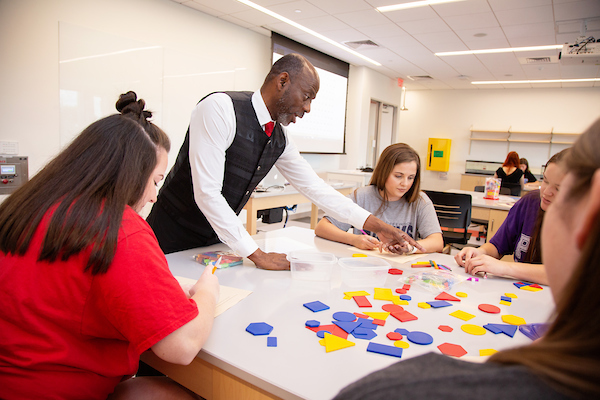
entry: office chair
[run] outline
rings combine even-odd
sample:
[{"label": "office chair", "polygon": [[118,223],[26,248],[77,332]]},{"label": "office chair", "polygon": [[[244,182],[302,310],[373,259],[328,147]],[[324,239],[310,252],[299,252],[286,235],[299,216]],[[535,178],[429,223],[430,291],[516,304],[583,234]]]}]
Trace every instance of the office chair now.
[{"label": "office chair", "polygon": [[431,191],[424,191],[433,203],[441,227],[452,229],[461,229],[463,232],[458,232],[446,230],[442,231],[444,243],[443,253],[450,254],[450,246],[460,250],[466,246],[472,234],[468,232],[468,228],[471,222],[471,211],[472,197],[468,194],[462,194]]}]

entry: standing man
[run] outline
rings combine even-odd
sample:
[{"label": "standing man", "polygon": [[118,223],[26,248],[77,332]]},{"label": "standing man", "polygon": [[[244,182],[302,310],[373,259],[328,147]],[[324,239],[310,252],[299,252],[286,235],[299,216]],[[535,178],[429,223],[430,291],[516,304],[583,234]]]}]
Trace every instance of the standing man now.
[{"label": "standing man", "polygon": [[256,92],[227,92],[210,94],[199,102],[192,113],[189,128],[175,164],[169,173],[147,220],[153,229],[164,252],[168,253],[223,242],[239,255],[249,258],[260,268],[278,270],[290,268],[285,254],[262,252],[250,236],[237,216],[241,211],[257,185],[274,165],[292,185],[311,201],[339,220],[349,223],[356,227],[376,232],[389,251],[405,254],[414,246],[421,247],[405,233],[385,223],[358,206],[320,179],[299,153],[295,145],[290,141],[282,127],[294,122],[310,111],[310,106],[319,89],[319,77],[311,63],[300,55],[290,54],[281,58],[273,65],[260,90]]}]

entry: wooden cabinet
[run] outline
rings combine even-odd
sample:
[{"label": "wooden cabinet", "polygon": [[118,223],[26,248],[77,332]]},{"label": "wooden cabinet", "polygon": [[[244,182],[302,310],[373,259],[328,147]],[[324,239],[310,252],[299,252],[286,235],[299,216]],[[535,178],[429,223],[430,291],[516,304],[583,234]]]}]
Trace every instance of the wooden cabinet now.
[{"label": "wooden cabinet", "polygon": [[489,177],[493,177],[493,175],[476,175],[462,174],[461,179],[460,188],[461,190],[474,191],[475,186],[485,186],[485,180]]},{"label": "wooden cabinet", "polygon": [[487,241],[489,241],[494,235],[507,217],[508,215],[508,211],[490,209],[488,224]]}]

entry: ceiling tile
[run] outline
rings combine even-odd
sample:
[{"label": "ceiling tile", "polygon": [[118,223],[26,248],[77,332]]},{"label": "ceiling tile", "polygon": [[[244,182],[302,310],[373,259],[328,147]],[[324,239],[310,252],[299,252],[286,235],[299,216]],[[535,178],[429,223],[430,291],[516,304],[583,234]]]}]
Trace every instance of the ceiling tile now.
[{"label": "ceiling tile", "polygon": [[397,25],[393,23],[384,24],[371,26],[360,27],[356,29],[369,37],[376,39],[382,37],[387,37],[406,36],[409,34]]},{"label": "ceiling tile", "polygon": [[452,16],[490,12],[491,8],[486,0],[468,0],[470,1],[465,1],[450,3],[440,4],[431,6],[438,15],[443,17]]},{"label": "ceiling tile", "polygon": [[554,7],[555,18],[557,21],[587,18],[600,16],[600,1],[596,0],[587,0],[585,1],[577,1],[561,4],[555,4]]},{"label": "ceiling tile", "polygon": [[500,11],[531,7],[548,5],[552,5],[552,0],[488,0],[491,7],[494,11]]},{"label": "ceiling tile", "polygon": [[559,63],[560,69],[560,77],[563,79],[574,79],[586,77],[589,78],[600,78],[600,66],[594,65],[587,66],[583,65],[565,65]]},{"label": "ceiling tile", "polygon": [[[429,7],[421,7],[395,11],[382,13],[380,13],[393,22],[401,22],[418,20],[429,19],[434,18],[439,16],[436,13],[432,8],[428,6]],[[396,1],[398,0],[391,0]]]},{"label": "ceiling tile", "polygon": [[[299,22],[300,19],[313,18],[327,15],[327,13],[306,1],[294,1],[281,4],[269,6],[268,9],[274,12],[294,21]],[[297,12],[298,9],[301,12]]]},{"label": "ceiling tile", "polygon": [[429,19],[400,22],[396,22],[400,27],[410,34],[413,35],[424,33],[445,32],[451,32],[451,30],[445,22],[441,18],[438,17]]},{"label": "ceiling tile", "polygon": [[193,7],[190,3],[193,3],[213,9],[223,13],[224,14],[229,14],[244,11],[251,8],[235,0],[193,0],[192,2],[183,4],[187,6]]},{"label": "ceiling tile", "polygon": [[495,15],[502,26],[506,26],[550,22],[554,21],[553,9],[551,5],[546,6],[542,6],[499,11],[495,11]]},{"label": "ceiling tile", "polygon": [[349,12],[367,10],[372,9],[374,7],[367,3],[363,0],[307,0],[312,4],[326,12],[330,14],[334,15],[341,12]]},{"label": "ceiling tile", "polygon": [[[295,27],[285,23],[281,22],[274,22],[276,23],[265,24],[263,28],[269,29],[280,34],[284,36],[291,37],[297,35],[305,34],[305,32]],[[321,41],[320,39],[317,40]]]},{"label": "ceiling tile", "polygon": [[219,18],[233,23],[237,25],[245,28],[249,28],[256,27],[256,25],[247,22],[239,19],[231,15],[221,15]]},{"label": "ceiling tile", "polygon": [[312,30],[322,33],[333,30],[352,29],[351,27],[338,19],[329,15],[318,17],[313,18],[297,20],[298,23]]},{"label": "ceiling tile", "polygon": [[421,43],[434,53],[437,52],[451,51],[468,50],[464,43],[452,32],[440,32],[436,33],[426,33],[413,36]]},{"label": "ceiling tile", "polygon": [[216,10],[198,3],[194,1],[187,1],[181,4],[202,12],[206,14],[214,16],[218,16],[225,15],[226,13],[222,11]]},{"label": "ceiling tile", "polygon": [[486,13],[482,13],[469,15],[451,16],[445,18],[446,23],[454,30],[461,30],[470,29],[491,27],[495,27],[499,25],[497,19],[491,11]]},{"label": "ceiling tile", "polygon": [[522,67],[528,79],[533,80],[553,79],[560,75],[560,68],[558,64],[546,64],[537,66],[535,65],[523,65]]},{"label": "ceiling tile", "polygon": [[[554,35],[554,24],[551,22],[544,23],[537,23],[517,25],[507,26],[503,26],[504,33],[509,41],[514,39],[518,39],[524,37],[532,36]],[[554,43],[547,43],[550,44],[556,44]]]},{"label": "ceiling tile", "polygon": [[367,10],[363,11],[359,11],[346,13],[335,14],[336,17],[346,23],[355,28],[370,26],[389,23],[389,20],[380,13],[374,10]]},{"label": "ceiling tile", "polygon": [[275,18],[261,12],[257,10],[248,8],[247,10],[230,14],[229,15],[256,26],[260,26],[265,25],[281,22]]},{"label": "ceiling tile", "polygon": [[539,46],[557,44],[555,39],[553,35],[547,34],[549,35],[531,36],[519,36],[510,39],[509,43],[510,47],[516,47]]}]

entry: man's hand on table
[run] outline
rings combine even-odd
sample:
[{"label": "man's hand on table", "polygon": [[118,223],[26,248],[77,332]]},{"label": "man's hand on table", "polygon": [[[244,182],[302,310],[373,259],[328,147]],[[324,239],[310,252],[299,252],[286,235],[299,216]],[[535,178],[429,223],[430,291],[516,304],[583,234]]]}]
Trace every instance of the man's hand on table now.
[{"label": "man's hand on table", "polygon": [[399,254],[404,254],[410,251],[407,243],[425,253],[426,249],[424,248],[406,233],[399,229],[385,223],[371,214],[367,219],[363,228],[376,233],[381,240],[381,245],[380,250],[386,250],[392,253]]},{"label": "man's hand on table", "polygon": [[257,249],[254,253],[247,257],[259,268],[269,270],[290,270],[290,264],[287,258],[286,254],[276,253],[266,253],[259,249]]}]

